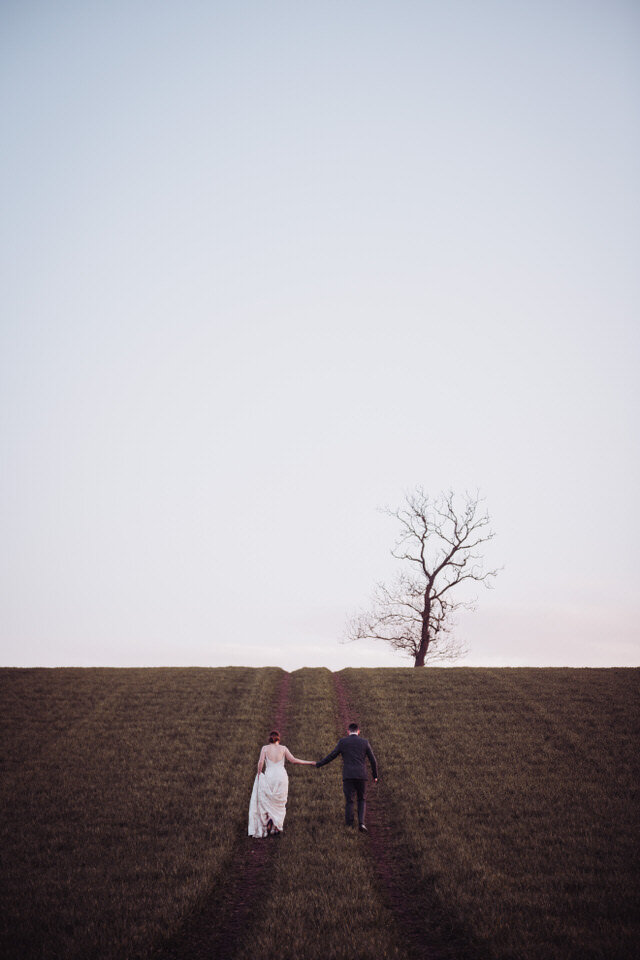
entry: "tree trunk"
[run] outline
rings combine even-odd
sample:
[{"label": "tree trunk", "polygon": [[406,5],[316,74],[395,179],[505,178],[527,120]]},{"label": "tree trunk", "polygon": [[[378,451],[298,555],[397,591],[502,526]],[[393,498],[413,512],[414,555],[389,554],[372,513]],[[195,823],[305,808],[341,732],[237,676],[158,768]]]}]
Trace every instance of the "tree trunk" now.
[{"label": "tree trunk", "polygon": [[429,624],[430,618],[430,602],[426,598],[422,617],[421,640],[419,648],[415,658],[414,667],[422,667],[424,666],[430,640]]},{"label": "tree trunk", "polygon": [[421,643],[421,646],[419,650],[414,663],[414,667],[423,667],[425,663],[426,651]]}]

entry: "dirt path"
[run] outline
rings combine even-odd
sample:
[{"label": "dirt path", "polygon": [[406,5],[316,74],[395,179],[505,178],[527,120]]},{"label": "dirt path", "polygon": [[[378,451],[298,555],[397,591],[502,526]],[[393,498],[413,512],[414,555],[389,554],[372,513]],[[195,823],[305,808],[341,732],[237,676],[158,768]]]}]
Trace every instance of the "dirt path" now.
[{"label": "dirt path", "polygon": [[[237,946],[248,926],[258,898],[261,894],[269,872],[269,867],[278,839],[256,840],[247,836],[246,827],[238,837],[235,857],[230,865],[225,886],[205,900],[197,912],[190,916],[171,941],[155,956],[155,960],[229,960],[235,955]],[[289,703],[290,674],[286,673],[281,681],[273,713],[272,727],[278,729],[285,741]]]},{"label": "dirt path", "polygon": [[[436,896],[423,886],[416,889],[416,877],[410,872],[409,861],[394,823],[393,811],[385,797],[384,770],[380,770],[381,778],[378,784],[369,783],[366,800],[366,824],[370,832],[367,838],[380,887],[397,921],[399,929],[416,960],[474,960],[480,955],[468,946],[468,942],[452,924],[450,939],[435,932],[428,901],[433,902],[439,928],[443,925],[442,909],[437,906]],[[338,722],[343,735],[349,722],[359,715],[346,682],[335,672],[333,676],[338,706]]]}]

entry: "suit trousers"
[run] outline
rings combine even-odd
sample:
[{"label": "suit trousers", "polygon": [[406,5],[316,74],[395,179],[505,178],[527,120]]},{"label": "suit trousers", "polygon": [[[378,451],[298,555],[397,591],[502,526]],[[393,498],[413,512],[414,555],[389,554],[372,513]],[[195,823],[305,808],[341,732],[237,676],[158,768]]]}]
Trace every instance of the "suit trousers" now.
[{"label": "suit trousers", "polygon": [[363,824],[365,815],[365,800],[366,780],[362,779],[343,779],[343,789],[345,797],[345,822],[348,826],[353,824],[353,812],[354,803],[353,801],[354,791],[357,796],[358,820],[359,824]]}]

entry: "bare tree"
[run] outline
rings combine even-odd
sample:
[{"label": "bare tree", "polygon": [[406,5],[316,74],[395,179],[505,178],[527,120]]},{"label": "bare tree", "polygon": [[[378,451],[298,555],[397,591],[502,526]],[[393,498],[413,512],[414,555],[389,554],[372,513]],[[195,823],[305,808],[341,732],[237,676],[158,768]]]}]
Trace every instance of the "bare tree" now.
[{"label": "bare tree", "polygon": [[399,521],[402,531],[392,551],[393,557],[413,565],[401,571],[391,586],[377,583],[371,610],[354,617],[347,628],[346,641],[369,639],[382,640],[413,658],[415,667],[424,666],[426,660],[457,659],[464,651],[464,646],[452,635],[453,612],[460,607],[473,609],[474,600],[453,600],[450,590],[471,579],[489,587],[498,570],[484,572],[482,556],[475,550],[495,536],[489,528],[490,518],[482,509],[483,499],[467,494],[459,508],[451,491],[432,499],[419,487],[405,496],[405,505],[395,510],[385,509],[385,513]]}]

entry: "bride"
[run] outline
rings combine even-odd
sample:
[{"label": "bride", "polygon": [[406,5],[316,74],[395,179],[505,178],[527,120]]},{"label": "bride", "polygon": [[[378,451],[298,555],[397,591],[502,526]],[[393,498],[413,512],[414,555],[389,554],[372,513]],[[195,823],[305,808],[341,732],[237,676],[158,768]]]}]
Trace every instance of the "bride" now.
[{"label": "bride", "polygon": [[[315,765],[315,761],[308,761],[295,758],[286,746],[280,745],[280,733],[274,729],[269,736],[269,743],[262,747],[258,762],[257,771],[250,802],[249,812],[248,835],[258,838],[279,834],[283,829],[288,791],[288,777],[285,767],[285,759],[294,764],[302,764]],[[266,763],[266,771],[262,772]]]}]

